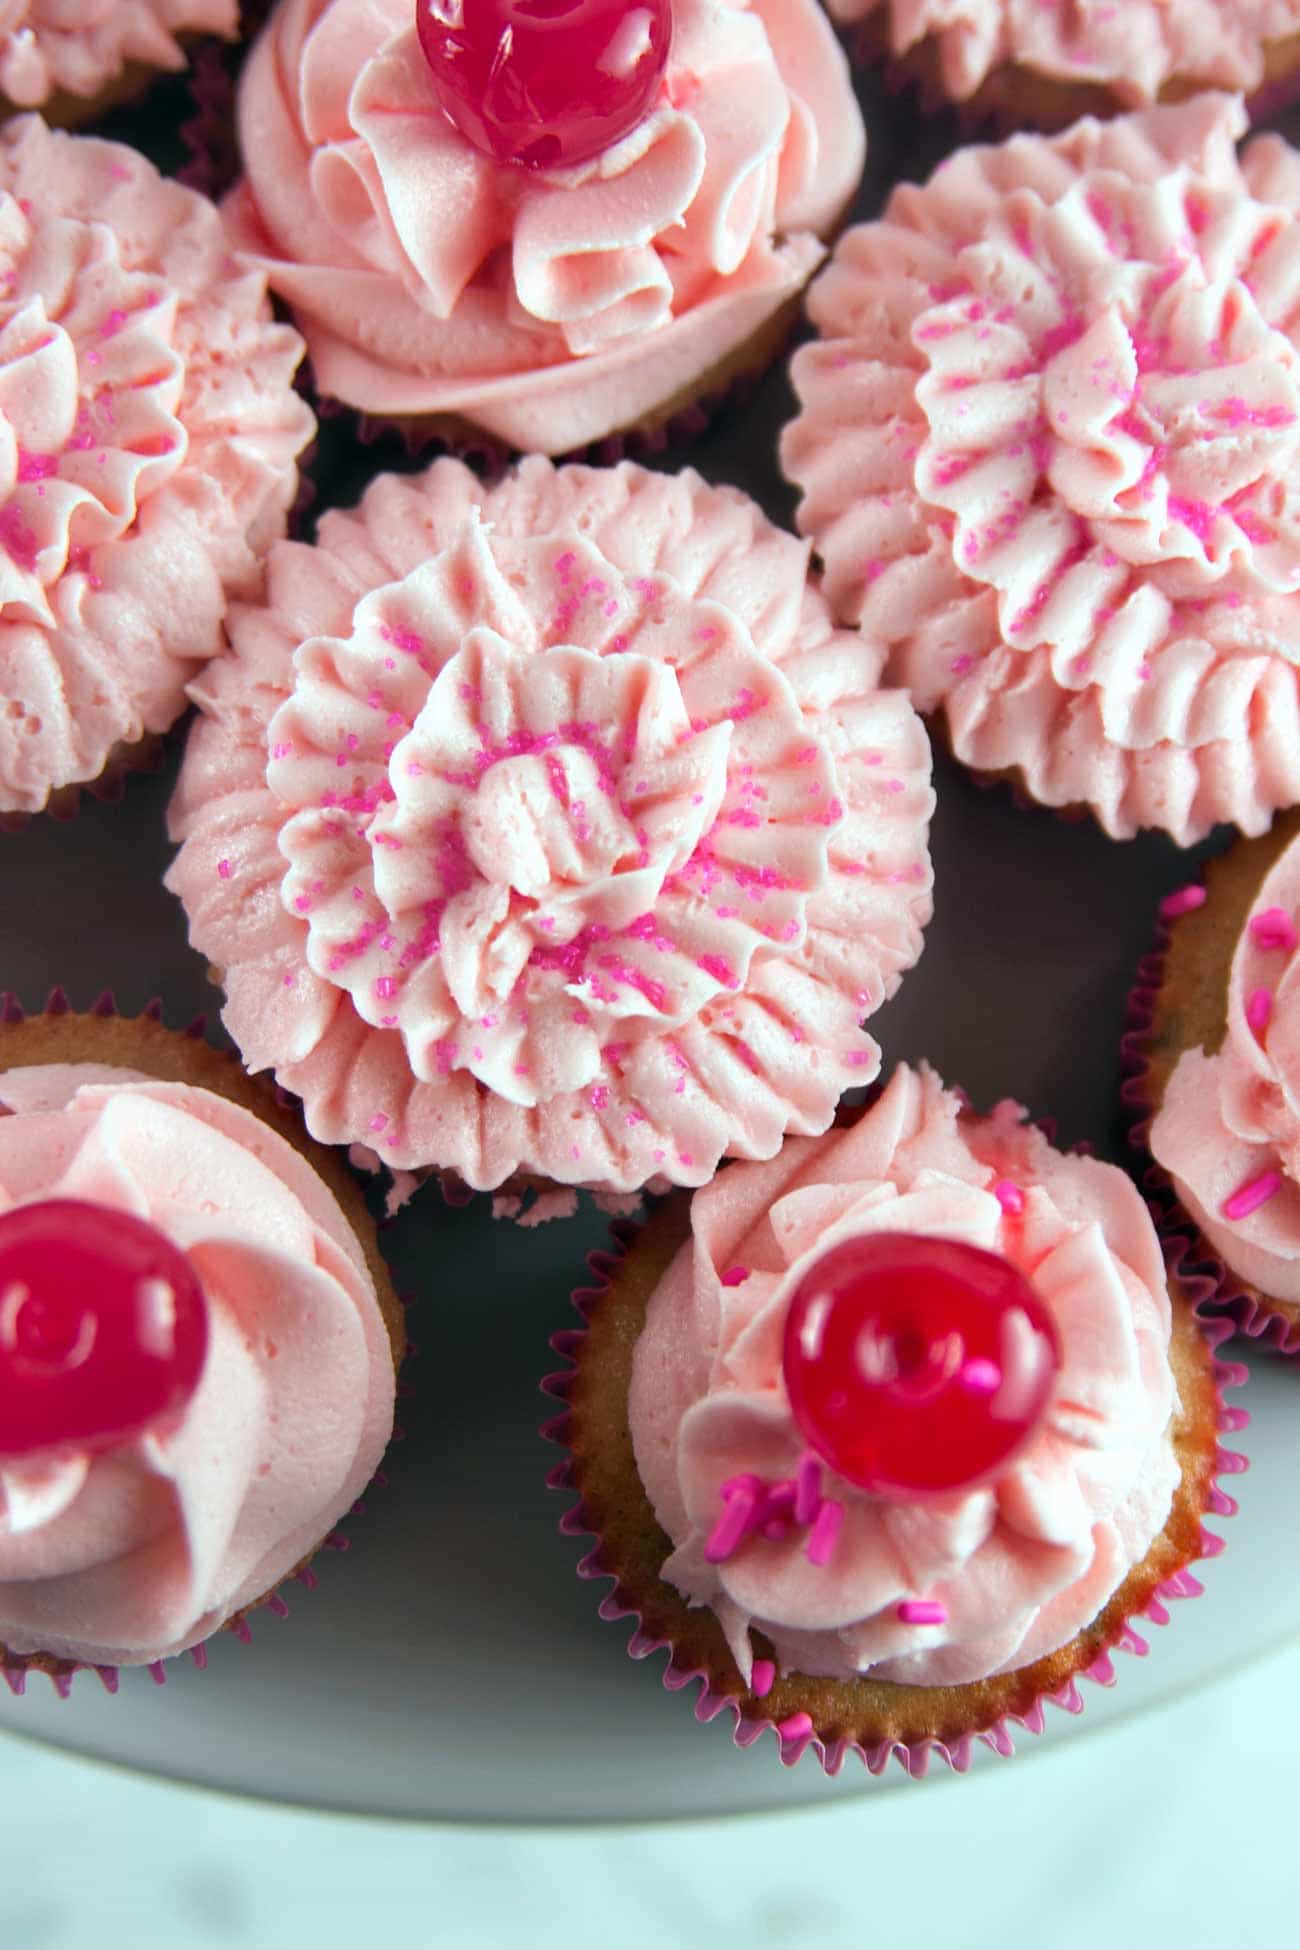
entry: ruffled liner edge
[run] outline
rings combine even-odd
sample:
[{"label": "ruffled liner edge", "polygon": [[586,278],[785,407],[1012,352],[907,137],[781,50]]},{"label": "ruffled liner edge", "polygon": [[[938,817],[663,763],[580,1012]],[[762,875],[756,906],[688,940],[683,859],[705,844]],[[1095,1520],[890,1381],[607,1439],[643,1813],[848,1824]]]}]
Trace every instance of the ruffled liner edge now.
[{"label": "ruffled liner edge", "polygon": [[[774,1720],[748,1695],[741,1698],[719,1687],[707,1667],[679,1662],[672,1640],[647,1630],[635,1595],[606,1562],[594,1513],[578,1490],[571,1458],[567,1457],[546,1474],[548,1488],[579,1493],[558,1524],[562,1535],[591,1538],[594,1544],[576,1567],[579,1578],[612,1580],[615,1588],[599,1601],[598,1616],[608,1621],[633,1620],[627,1654],[638,1661],[663,1650],[669,1656],[661,1677],[666,1690],[677,1692],[696,1682],[695,1718],[702,1724],[730,1711],[735,1745],[747,1750],[770,1729],[776,1737],[781,1765],[791,1768],[811,1749],[827,1776],[836,1776],[851,1753],[876,1777],[895,1759],[911,1779],[925,1779],[932,1759],[960,1774],[968,1771],[977,1743],[1006,1758],[1015,1752],[1013,1725],[1033,1735],[1045,1732],[1047,1704],[1077,1717],[1086,1704],[1076,1682],[1081,1678],[1103,1687],[1114,1686],[1117,1675],[1111,1654],[1118,1651],[1145,1658],[1150,1644],[1136,1628],[1135,1619],[1162,1626],[1170,1623],[1169,1601],[1199,1596],[1205,1588],[1186,1565],[1158,1584],[1145,1602],[1124,1620],[1112,1642],[1060,1688],[1041,1694],[1026,1711],[1002,1714],[988,1726],[951,1741],[931,1736],[911,1743],[890,1738],[868,1745],[847,1736],[825,1742],[813,1727]],[[576,1289],[570,1298],[584,1325],[556,1332],[549,1346],[570,1365],[543,1378],[541,1392],[567,1404],[590,1319],[640,1228],[624,1222],[611,1226],[611,1249],[592,1251],[587,1262],[597,1284]],[[1191,1301],[1194,1316],[1212,1353],[1233,1333],[1231,1321],[1203,1314],[1214,1289],[1195,1267],[1184,1275],[1179,1258],[1166,1249],[1166,1265]],[[1244,1364],[1213,1359],[1218,1433],[1234,1433],[1248,1425],[1249,1410],[1224,1403],[1224,1389],[1242,1387],[1249,1376]],[[1246,1471],[1246,1457],[1217,1445],[1204,1514],[1226,1518],[1237,1513],[1238,1503],[1216,1479]],[[543,1439],[567,1448],[572,1419],[567,1408],[539,1425]],[[1195,1564],[1217,1557],[1225,1548],[1224,1540],[1201,1524]],[[1049,1120],[1035,1120],[1039,1129],[1051,1130]]]},{"label": "ruffled liner edge", "polygon": [[[76,1674],[83,1672],[97,1676],[106,1692],[115,1696],[120,1688],[120,1667],[57,1659],[46,1654],[14,1655],[0,1642],[0,1679],[13,1697],[24,1697],[31,1673],[45,1674],[59,1698],[69,1699]],[[218,1629],[247,1645],[253,1638],[248,1615],[266,1610],[282,1622],[291,1613],[280,1586],[292,1583],[312,1592],[320,1582],[309,1561],[314,1552],[266,1593],[227,1618]],[[3,1066],[3,1040],[6,1030],[28,1021],[33,1015],[48,1018],[77,1013],[62,985],[52,987],[40,1011],[26,1011],[13,991],[0,991],[0,1070]],[[237,1055],[207,1043],[207,1017],[200,1013],[175,1034],[206,1045],[242,1071]],[[405,1371],[420,1349],[407,1335],[396,1379],[396,1393],[399,1401],[413,1392]],[[96,1019],[120,1016],[113,990],[104,989],[83,1013]],[[315,1548],[341,1553],[351,1548],[351,1539],[335,1527]],[[162,998],[148,1000],[139,1016],[167,1028]],[[143,1668],[158,1687],[167,1683],[169,1660],[155,1660]],[[189,1648],[187,1656],[197,1670],[207,1670],[207,1639]],[[296,1110],[298,1101],[276,1084],[271,1091],[279,1107]],[[389,1477],[381,1465],[365,1491],[388,1488]],[[406,1430],[395,1422],[388,1449],[405,1440]],[[353,1504],[348,1516],[364,1516],[367,1505],[364,1496]],[[399,1304],[406,1310],[412,1303],[413,1295],[397,1293]]]},{"label": "ruffled liner edge", "polygon": [[[1138,962],[1137,979],[1128,997],[1120,1046],[1122,1080],[1120,1094],[1129,1146],[1146,1161],[1140,1182],[1170,1266],[1185,1284],[1200,1289],[1199,1307],[1218,1311],[1233,1330],[1287,1357],[1300,1356],[1300,1309],[1275,1301],[1231,1271],[1182,1204],[1170,1175],[1150,1156],[1149,1133],[1157,1108],[1151,1087],[1150,1041],[1176,918],[1158,920],[1151,949]],[[1202,886],[1204,877],[1188,884]]]}]

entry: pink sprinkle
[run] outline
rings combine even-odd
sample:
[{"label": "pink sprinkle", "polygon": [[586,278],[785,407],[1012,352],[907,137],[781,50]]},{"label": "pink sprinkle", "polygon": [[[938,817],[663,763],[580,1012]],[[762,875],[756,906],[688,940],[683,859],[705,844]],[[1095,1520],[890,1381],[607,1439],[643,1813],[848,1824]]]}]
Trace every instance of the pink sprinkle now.
[{"label": "pink sprinkle", "polygon": [[1010,1216],[1021,1216],[1025,1208],[1025,1198],[1023,1190],[1013,1182],[1008,1180],[1000,1180],[994,1186],[992,1191],[1003,1211]]},{"label": "pink sprinkle", "polygon": [[720,1276],[720,1284],[725,1287],[735,1287],[745,1282],[749,1276],[750,1269],[740,1265],[733,1265]]},{"label": "pink sprinkle", "polygon": [[1269,950],[1277,949],[1289,951],[1296,947],[1298,938],[1296,931],[1287,913],[1279,907],[1273,907],[1253,916],[1248,925],[1248,931],[1255,944],[1262,949]]},{"label": "pink sprinkle", "polygon": [[776,1673],[775,1663],[769,1660],[757,1659],[753,1661],[751,1677],[751,1690],[755,1697],[764,1698],[769,1694],[775,1681]]},{"label": "pink sprinkle", "polygon": [[219,861],[217,870],[219,877],[223,880],[228,880],[231,876],[232,870],[231,863],[227,857]]},{"label": "pink sprinkle", "polygon": [[807,1711],[799,1711],[776,1724],[776,1731],[783,1741],[801,1739],[813,1732],[813,1722]]},{"label": "pink sprinkle", "polygon": [[1257,1036],[1266,1028],[1271,1018],[1273,1000],[1271,990],[1261,987],[1252,991],[1246,1002],[1245,1013],[1247,1024]]},{"label": "pink sprinkle", "polygon": [[731,1495],[725,1497],[724,1508],[705,1543],[704,1555],[706,1562],[717,1563],[725,1561],[733,1554],[743,1539],[755,1510],[757,1491],[747,1487],[737,1487]]},{"label": "pink sprinkle", "polygon": [[1244,1219],[1270,1200],[1280,1189],[1282,1181],[1280,1172],[1270,1169],[1245,1183],[1223,1203],[1220,1209],[1223,1216],[1232,1221]]},{"label": "pink sprinkle", "polygon": [[962,1386],[970,1393],[980,1395],[993,1395],[1002,1382],[1002,1372],[995,1362],[983,1357],[973,1357],[965,1362],[959,1372],[958,1378]]},{"label": "pink sprinkle", "polygon": [[805,1452],[800,1459],[796,1472],[794,1513],[797,1522],[802,1525],[812,1524],[822,1503],[822,1466],[820,1460],[810,1452]]},{"label": "pink sprinkle", "polygon": [[1175,891],[1160,902],[1159,913],[1162,918],[1171,920],[1204,905],[1207,896],[1204,886],[1197,884],[1192,884]]},{"label": "pink sprinkle", "polygon": [[369,1119],[369,1129],[373,1132],[380,1132],[385,1129],[389,1121],[387,1114],[377,1113]]},{"label": "pink sprinkle", "polygon": [[806,1559],[813,1565],[824,1567],[830,1560],[845,1514],[843,1504],[834,1499],[824,1498],[821,1503],[813,1522],[805,1550]]},{"label": "pink sprinkle", "polygon": [[899,1603],[896,1614],[901,1622],[906,1624],[927,1625],[943,1625],[947,1619],[946,1607],[940,1602],[931,1600],[906,1600]]}]

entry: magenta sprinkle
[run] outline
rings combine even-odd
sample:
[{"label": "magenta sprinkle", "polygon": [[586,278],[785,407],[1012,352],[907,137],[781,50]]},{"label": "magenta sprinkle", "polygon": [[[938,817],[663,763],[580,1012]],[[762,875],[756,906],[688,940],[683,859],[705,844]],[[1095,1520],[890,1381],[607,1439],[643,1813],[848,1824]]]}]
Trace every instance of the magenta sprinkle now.
[{"label": "magenta sprinkle", "polygon": [[740,1265],[733,1265],[720,1275],[720,1284],[725,1287],[735,1287],[745,1282],[749,1277],[750,1269]]},{"label": "magenta sprinkle", "polygon": [[927,1625],[941,1625],[947,1621],[946,1607],[941,1603],[933,1600],[906,1600],[899,1603],[896,1614],[901,1622],[906,1624]]},{"label": "magenta sprinkle", "polygon": [[229,859],[223,859],[218,862],[218,874],[221,879],[226,880],[230,878],[232,869]]},{"label": "magenta sprinkle", "polygon": [[1273,999],[1271,991],[1260,986],[1252,991],[1247,1000],[1245,1007],[1245,1015],[1248,1026],[1258,1036],[1267,1026],[1271,1019]]},{"label": "magenta sprinkle", "polygon": [[1246,1182],[1221,1205],[1222,1215],[1232,1221],[1244,1219],[1272,1199],[1281,1187],[1282,1179],[1280,1172],[1269,1170]]},{"label": "magenta sprinkle", "polygon": [[1171,920],[1204,905],[1207,895],[1204,886],[1197,884],[1190,884],[1172,893],[1160,902],[1159,915],[1166,920]]},{"label": "magenta sprinkle", "polygon": [[704,1553],[705,1560],[710,1563],[724,1562],[733,1554],[745,1536],[755,1511],[757,1493],[753,1488],[737,1486],[729,1495],[725,1485],[722,1492],[725,1505],[705,1544]]},{"label": "magenta sprinkle", "polygon": [[799,1711],[776,1724],[776,1731],[783,1741],[799,1739],[808,1736],[813,1730],[813,1722],[807,1711]]},{"label": "magenta sprinkle", "polygon": [[775,1681],[776,1671],[774,1662],[762,1659],[753,1660],[751,1676],[751,1691],[756,1698],[764,1698],[769,1694]]},{"label": "magenta sprinkle", "polygon": [[1254,944],[1263,950],[1282,950],[1289,951],[1295,948],[1299,938],[1291,920],[1285,910],[1275,906],[1252,917],[1248,924],[1248,931]]},{"label": "magenta sprinkle", "polygon": [[796,1520],[803,1526],[813,1523],[822,1500],[822,1466],[820,1460],[810,1452],[805,1452],[797,1467],[795,1481],[795,1501],[794,1508]]},{"label": "magenta sprinkle", "polygon": [[993,1361],[979,1356],[966,1360],[959,1372],[960,1383],[968,1392],[979,1395],[991,1395],[996,1392],[1002,1381],[1002,1372]]},{"label": "magenta sprinkle", "polygon": [[1004,1212],[1010,1216],[1021,1216],[1025,1207],[1025,1198],[1023,1190],[1013,1182],[1008,1180],[1000,1180],[993,1187],[993,1192]]},{"label": "magenta sprinkle", "polygon": [[830,1561],[838,1535],[844,1519],[844,1506],[835,1499],[825,1498],[821,1503],[811,1528],[805,1550],[806,1559],[813,1565],[824,1566]]}]

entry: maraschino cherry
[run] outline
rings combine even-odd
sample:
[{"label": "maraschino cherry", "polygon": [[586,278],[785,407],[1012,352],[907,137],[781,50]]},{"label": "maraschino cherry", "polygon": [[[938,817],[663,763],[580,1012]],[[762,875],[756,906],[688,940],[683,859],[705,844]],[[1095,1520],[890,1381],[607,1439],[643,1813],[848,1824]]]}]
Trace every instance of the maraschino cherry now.
[{"label": "maraschino cherry", "polygon": [[0,1461],[30,1460],[68,1449],[102,1449],[157,1427],[178,1413],[192,1395],[204,1366],[208,1337],[207,1303],[187,1258],[156,1228],[133,1215],[95,1203],[57,1199],[23,1205],[0,1215]]},{"label": "maraschino cherry", "polygon": [[978,1485],[1001,1469],[1027,1441],[1046,1409],[1061,1352],[1053,1315],[1028,1280],[1004,1258],[960,1242],[899,1233],[875,1233],[843,1241],[808,1269],[793,1294],[784,1333],[783,1372],[793,1414],[810,1447],[840,1475],[879,1496],[903,1498]]},{"label": "maraschino cherry", "polygon": [[671,0],[416,0],[417,31],[442,111],[474,146],[499,161],[537,169],[564,169],[591,160],[633,129],[650,109],[666,67],[672,30]]}]

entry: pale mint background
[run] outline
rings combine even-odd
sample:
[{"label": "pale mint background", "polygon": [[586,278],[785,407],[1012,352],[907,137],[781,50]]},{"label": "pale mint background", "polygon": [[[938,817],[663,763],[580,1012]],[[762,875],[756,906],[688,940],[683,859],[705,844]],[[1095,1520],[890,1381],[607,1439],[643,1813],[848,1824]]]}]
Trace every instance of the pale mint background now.
[{"label": "pale mint background", "polygon": [[959,1781],[946,1775],[817,1811],[633,1829],[453,1829],[308,1814],[202,1793],[68,1758],[0,1734],[0,1941],[1,1950],[358,1950],[492,1949],[735,1950],[793,1945],[826,1950],[942,1946],[942,1950],[1124,1950],[1149,1943],[1174,1950],[1251,1949],[1297,1942],[1296,1738],[1300,1717],[1300,1643],[1236,1675],[1095,1737],[1046,1738],[1012,1760]]}]

